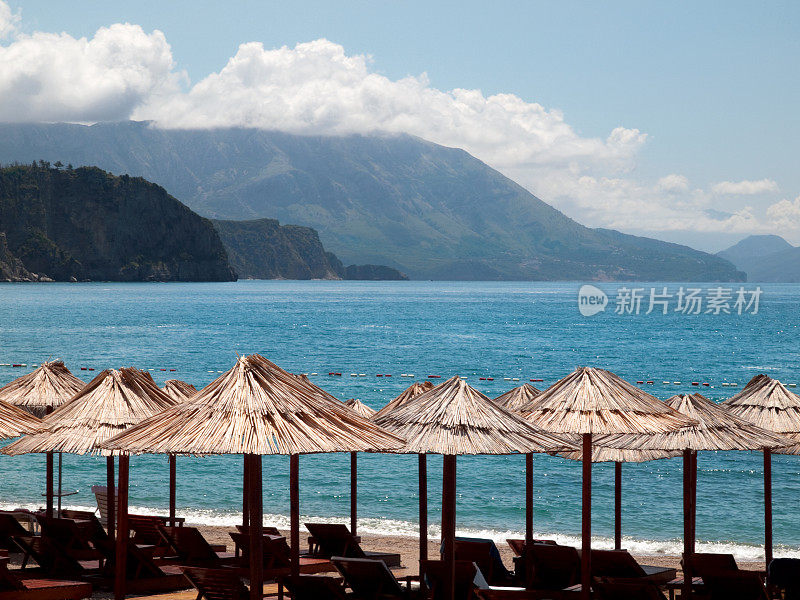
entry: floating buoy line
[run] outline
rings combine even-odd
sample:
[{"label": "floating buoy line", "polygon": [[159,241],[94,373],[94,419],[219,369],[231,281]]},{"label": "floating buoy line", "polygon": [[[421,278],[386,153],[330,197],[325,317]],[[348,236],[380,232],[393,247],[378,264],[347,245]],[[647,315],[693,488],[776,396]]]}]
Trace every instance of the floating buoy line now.
[{"label": "floating buoy line", "polygon": [[[714,384],[708,381],[697,380],[687,381],[662,379],[661,384],[665,386],[677,386],[714,388],[715,386],[739,388],[739,383],[726,381]],[[479,376],[477,380],[487,382],[518,382],[525,379],[518,377],[507,377]],[[29,363],[15,363],[0,363],[0,367],[19,368],[36,368],[39,364]],[[151,372],[177,372],[178,368],[162,367],[142,369]],[[656,384],[656,380],[641,379],[634,382],[639,386],[652,386]],[[351,372],[349,376],[355,378],[359,378],[371,376],[369,373]],[[373,374],[378,378],[391,378],[395,374],[382,372]],[[416,378],[415,373],[401,373],[397,375],[402,378]],[[432,380],[442,379],[442,375],[430,374],[423,379]],[[343,377],[342,372],[330,371],[326,375],[332,377]],[[528,381],[532,383],[544,383],[544,378],[529,378]],[[81,371],[94,372],[96,367],[80,366]],[[224,370],[207,369],[207,374],[224,373]],[[797,383],[784,383],[789,388],[797,388]],[[318,372],[302,373],[308,376],[319,376]],[[462,379],[467,379],[467,376],[461,376]],[[473,376],[478,374],[473,372]]]}]

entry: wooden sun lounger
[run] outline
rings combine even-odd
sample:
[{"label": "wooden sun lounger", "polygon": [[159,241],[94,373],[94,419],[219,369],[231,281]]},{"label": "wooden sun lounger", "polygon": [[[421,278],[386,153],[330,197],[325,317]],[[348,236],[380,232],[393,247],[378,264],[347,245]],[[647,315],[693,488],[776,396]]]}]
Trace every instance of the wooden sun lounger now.
[{"label": "wooden sun lounger", "polygon": [[675,578],[677,570],[673,568],[669,568],[645,565],[640,565],[627,550],[592,550],[591,556],[592,572],[593,577],[637,579],[651,581],[659,585],[665,585]]},{"label": "wooden sun lounger", "polygon": [[92,585],[82,582],[20,577],[18,572],[12,572],[7,568],[8,558],[0,558],[0,600],[78,600],[89,597],[92,593]]},{"label": "wooden sun lounger", "polygon": [[[523,555],[525,544],[525,539],[513,539],[506,539],[506,542],[511,549],[515,556],[519,557]],[[546,544],[557,545],[557,542],[554,540],[538,539],[534,539],[532,543]]]},{"label": "wooden sun lounger", "polygon": [[603,577],[595,579],[592,585],[594,594],[599,600],[667,600],[655,582],[642,577],[630,578],[608,578]]},{"label": "wooden sun lounger", "polygon": [[[127,549],[126,572],[126,588],[128,592],[135,593],[178,590],[189,588],[189,583],[178,565],[162,564],[157,564],[150,553],[136,545],[133,541],[129,539]],[[115,546],[109,542],[99,545],[106,558],[105,568],[102,574],[89,580],[96,583],[98,587],[109,589],[113,587],[115,575]]]},{"label": "wooden sun lounger", "polygon": [[765,585],[759,573],[754,571],[738,570],[734,571],[720,571],[714,574],[708,573],[703,576],[703,581],[708,593],[709,600],[769,600]]},{"label": "wooden sun lounger", "polygon": [[538,590],[562,590],[579,583],[581,565],[580,556],[577,550],[570,546],[534,543],[526,546],[522,561],[524,570],[521,579],[527,589]]},{"label": "wooden sun lounger", "polygon": [[390,598],[407,599],[418,594],[419,590],[418,584],[412,587],[412,582],[418,578],[411,576],[398,580],[389,569],[385,562],[379,559],[361,558],[354,558],[335,556],[330,560],[342,576],[348,587],[352,590],[354,597],[365,600],[379,598],[386,599]]},{"label": "wooden sun lounger", "polygon": [[283,584],[290,593],[292,600],[349,600],[350,596],[347,595],[340,579],[333,577],[322,576],[300,575],[295,581],[290,578],[283,579]]},{"label": "wooden sun lounger", "polygon": [[[454,596],[456,600],[471,600],[474,591],[479,587],[489,588],[479,568],[474,562],[466,560],[455,560],[455,591]],[[444,589],[445,569],[444,562],[440,560],[425,560],[420,563],[421,579],[425,581],[429,591],[429,597],[433,600],[441,600],[444,596]]]},{"label": "wooden sun lounger", "polygon": [[42,536],[65,553],[77,561],[83,561],[100,560],[102,567],[103,554],[95,548],[94,543],[108,538],[104,535],[101,539],[96,537],[97,533],[93,523],[85,521],[80,523],[71,519],[57,518],[50,518],[43,516],[37,516],[41,526]]},{"label": "wooden sun lounger", "polygon": [[183,565],[196,566],[203,566],[211,568],[217,568],[235,564],[237,560],[235,554],[224,552],[225,546],[221,546],[223,551],[216,551],[220,546],[212,546],[197,528],[191,527],[166,527],[158,524],[157,530],[164,541],[175,553],[177,557],[175,561]]},{"label": "wooden sun lounger", "polygon": [[33,534],[22,525],[12,512],[0,511],[0,549],[4,549],[13,552],[18,552],[19,548],[13,541],[12,537],[32,537]]},{"label": "wooden sun lounger", "polygon": [[25,562],[22,566],[20,573],[29,573],[34,572],[47,574],[49,576],[59,576],[79,579],[100,574],[100,560],[83,561],[78,560],[63,550],[59,545],[52,542],[47,538],[42,536],[28,537],[16,537],[12,539],[22,549],[24,553],[35,561],[38,566],[34,569],[29,568],[29,562]]},{"label": "wooden sun lounger", "polygon": [[215,569],[195,567],[182,567],[183,572],[188,581],[198,590],[198,598],[205,598],[209,600],[249,600],[250,596],[249,590],[242,581],[239,574],[231,570],[225,569]]},{"label": "wooden sun lounger", "polygon": [[475,563],[488,583],[493,586],[508,586],[514,583],[514,576],[505,566],[498,550],[493,540],[482,538],[476,538],[456,537],[454,548],[456,561],[465,561],[471,563]]},{"label": "wooden sun lounger", "polygon": [[399,553],[389,553],[364,551],[356,539],[345,525],[340,524],[306,523],[305,526],[316,541],[318,546],[318,551],[314,556],[325,558],[336,556],[351,558],[371,558],[382,560],[388,567],[397,567],[401,565],[401,557]]},{"label": "wooden sun lounger", "polygon": [[[264,576],[265,580],[277,580],[289,574],[291,557],[290,550],[285,537],[272,535],[263,535],[263,554]],[[331,572],[335,572],[336,568],[329,559],[306,557],[300,557],[299,564],[299,573],[304,574],[311,574]],[[239,567],[242,574],[249,573],[249,562],[250,540],[248,536],[237,532],[231,532],[230,535],[242,552],[242,556],[239,559]]]}]

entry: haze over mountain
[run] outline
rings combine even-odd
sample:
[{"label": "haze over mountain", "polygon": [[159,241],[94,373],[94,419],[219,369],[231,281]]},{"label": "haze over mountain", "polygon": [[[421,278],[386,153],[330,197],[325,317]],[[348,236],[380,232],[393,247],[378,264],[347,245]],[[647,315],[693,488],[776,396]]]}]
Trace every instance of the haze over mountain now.
[{"label": "haze over mountain", "polygon": [[317,229],[323,245],[347,263],[386,264],[407,273],[413,278],[451,279],[742,280],[744,275],[722,258],[675,244],[580,225],[466,152],[433,144],[412,136],[370,136],[315,137],[248,129],[168,130],[154,128],[145,123],[127,122],[88,126],[57,124],[0,124],[0,162],[46,160],[98,165],[113,172],[139,175],[156,182],[200,214],[217,219],[254,219],[266,217]]},{"label": "haze over mountain", "polygon": [[796,283],[800,282],[800,247],[793,246],[779,235],[754,235],[746,238],[729,248],[718,253],[719,256],[730,261],[739,269],[746,273],[749,282],[775,282]]}]

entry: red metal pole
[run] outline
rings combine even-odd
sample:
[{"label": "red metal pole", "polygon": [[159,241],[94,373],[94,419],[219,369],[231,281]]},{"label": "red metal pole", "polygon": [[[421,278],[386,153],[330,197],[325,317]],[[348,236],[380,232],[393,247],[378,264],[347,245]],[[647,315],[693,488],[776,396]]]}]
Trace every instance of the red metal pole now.
[{"label": "red metal pole", "polygon": [[582,490],[582,534],[581,579],[582,588],[581,597],[585,600],[589,600],[591,596],[591,482],[592,460],[592,434],[586,432],[583,436],[582,453],[582,477],[583,481]]},{"label": "red metal pole", "polygon": [[442,519],[442,534],[443,558],[445,569],[445,600],[454,600],[455,590],[455,554],[454,550],[456,521],[456,455],[444,455],[443,460]]},{"label": "red metal pole", "polygon": [[768,569],[773,557],[773,539],[772,516],[772,480],[771,457],[771,450],[764,448],[764,493],[765,515],[765,558],[766,566]]},{"label": "red metal pole", "polygon": [[421,561],[428,559],[428,543],[427,539],[428,531],[427,489],[427,458],[425,454],[418,454],[419,464],[419,516],[420,538],[419,555]]},{"label": "red metal pole", "polygon": [[261,600],[264,595],[264,519],[262,514],[264,507],[262,495],[261,470],[261,454],[251,454],[247,471],[250,477],[248,488],[250,496],[250,599],[255,600]]},{"label": "red metal pole", "polygon": [[291,576],[293,580],[298,581],[299,573],[300,536],[299,527],[299,455],[295,454],[290,455],[290,530],[291,552]]},{"label": "red metal pole", "polygon": [[525,458],[526,474],[525,478],[526,482],[526,504],[525,527],[526,531],[525,536],[525,544],[528,545],[532,543],[533,537],[533,497],[534,493],[533,468],[533,457],[532,453],[526,453]]},{"label": "red metal pole", "polygon": [[245,454],[242,463],[242,527],[250,527],[250,454]]},{"label": "red metal pole", "polygon": [[116,522],[116,509],[115,474],[115,460],[113,456],[107,456],[107,490],[106,494],[107,506],[107,523],[106,528],[110,539],[113,544],[115,538]]},{"label": "red metal pole", "polygon": [[176,523],[176,455],[170,453],[169,458],[169,511],[170,525],[174,527]]},{"label": "red metal pole", "polygon": [[53,453],[49,451],[46,455],[46,515],[49,519],[53,517],[54,509],[54,468]]},{"label": "red metal pole", "polygon": [[357,535],[357,452],[351,452],[350,459],[350,486],[351,490],[350,507],[351,532],[354,536]]},{"label": "red metal pole", "polygon": [[622,502],[622,463],[618,462],[615,462],[615,505],[615,531],[614,535],[615,543],[615,549],[619,550],[622,549],[622,526],[621,522]]},{"label": "red metal pole", "polygon": [[691,485],[692,463],[691,450],[683,450],[683,497],[684,531],[683,573],[684,583],[681,595],[684,598],[690,598],[692,593],[692,582],[691,563],[693,550],[691,528],[692,515],[691,498]]},{"label": "red metal pole", "polygon": [[129,537],[128,516],[129,470],[129,455],[120,455],[119,462],[118,509],[116,547],[115,582],[114,588],[115,600],[124,600],[126,593],[127,563],[127,554]]}]

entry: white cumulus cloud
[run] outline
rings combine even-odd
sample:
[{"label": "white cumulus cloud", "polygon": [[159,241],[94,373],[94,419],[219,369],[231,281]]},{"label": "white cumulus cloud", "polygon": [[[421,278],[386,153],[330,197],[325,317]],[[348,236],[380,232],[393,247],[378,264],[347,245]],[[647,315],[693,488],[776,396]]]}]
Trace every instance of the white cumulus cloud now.
[{"label": "white cumulus cloud", "polygon": [[772,222],[776,226],[783,229],[796,229],[800,228],[800,195],[792,201],[785,199],[773,204],[768,207],[766,212],[768,217]]},{"label": "white cumulus cloud", "polygon": [[20,33],[20,14],[0,0],[0,120],[93,122],[106,120],[147,119],[162,128],[250,127],[313,135],[408,133],[444,145],[463,148],[586,225],[646,231],[761,232],[780,226],[791,227],[800,235],[800,222],[792,216],[793,204],[786,200],[765,208],[737,205],[737,197],[778,192],[778,184],[771,179],[718,182],[706,190],[692,186],[686,176],[675,172],[648,182],[636,177],[636,161],[648,137],[640,130],[619,125],[600,138],[582,135],[571,126],[562,112],[512,94],[487,94],[475,89],[440,90],[432,85],[425,73],[393,80],[375,71],[370,56],[347,53],[341,45],[325,39],[271,49],[258,42],[242,43],[224,67],[191,85],[173,58],[171,49],[162,31],[146,32],[136,24],[115,24],[101,28],[90,38],[76,38],[66,33]]},{"label": "white cumulus cloud", "polygon": [[753,195],[779,191],[777,183],[773,180],[767,178],[759,180],[744,180],[735,182],[729,181],[718,182],[712,186],[712,190],[715,194],[726,195]]}]

